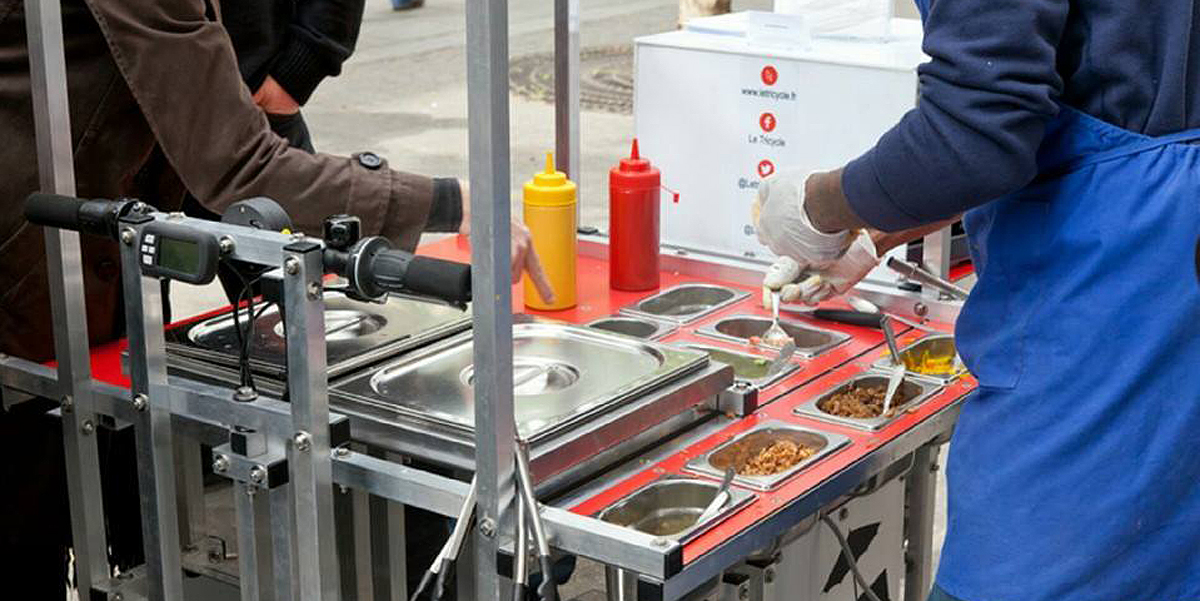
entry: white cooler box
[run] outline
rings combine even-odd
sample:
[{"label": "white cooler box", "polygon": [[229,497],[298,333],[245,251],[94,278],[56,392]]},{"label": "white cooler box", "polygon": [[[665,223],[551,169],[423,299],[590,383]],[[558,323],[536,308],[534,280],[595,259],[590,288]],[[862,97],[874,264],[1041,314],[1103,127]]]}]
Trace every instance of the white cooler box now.
[{"label": "white cooler box", "polygon": [[665,201],[662,214],[662,239],[667,252],[689,252],[762,261],[771,258],[755,239],[749,213],[760,179],[783,169],[833,169],[866,151],[917,102],[917,66],[926,60],[920,49],[921,27],[916,20],[895,19],[889,41],[817,38],[790,44],[775,31],[767,43],[760,42],[746,13],[689,21],[688,29],[636,39],[635,126],[642,153],[662,170],[664,184],[681,192],[678,204]]}]

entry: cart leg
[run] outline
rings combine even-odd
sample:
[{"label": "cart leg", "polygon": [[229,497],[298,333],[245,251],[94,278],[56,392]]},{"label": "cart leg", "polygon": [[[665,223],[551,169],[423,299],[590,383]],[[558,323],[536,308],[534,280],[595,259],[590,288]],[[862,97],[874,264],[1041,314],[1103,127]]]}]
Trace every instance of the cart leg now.
[{"label": "cart leg", "polygon": [[203,475],[200,443],[192,436],[177,433],[178,441],[174,449],[177,472],[177,487],[176,492],[179,509],[179,520],[180,542],[183,548],[190,551],[197,549],[205,534],[205,512]]},{"label": "cart leg", "polygon": [[407,582],[406,526],[404,505],[378,497],[372,496],[368,499],[372,527],[371,534],[372,579],[375,601],[404,601],[408,598]]},{"label": "cart leg", "polygon": [[[366,519],[365,503],[356,503],[356,495],[361,497],[362,493],[335,485],[334,504],[335,536],[337,545],[342,599],[348,601],[370,599],[369,586],[369,571],[366,567],[370,561],[369,536],[359,536],[359,523]],[[358,505],[364,505],[361,514]]]},{"label": "cart leg", "polygon": [[606,585],[606,597],[608,601],[636,601],[637,597],[636,593],[637,575],[628,571],[606,565],[605,569]]},{"label": "cart leg", "polygon": [[270,601],[274,600],[271,551],[270,504],[267,491],[257,490],[254,486],[239,482],[234,485],[235,506],[238,522],[238,554],[241,596],[242,601]]},{"label": "cart leg", "polygon": [[273,570],[275,599],[279,601],[291,601],[298,598],[297,578],[295,556],[296,552],[292,536],[295,526],[295,514],[291,491],[291,484],[270,490],[270,519],[274,560]]},{"label": "cart leg", "polygon": [[913,467],[906,480],[906,504],[908,512],[905,528],[907,573],[905,583],[905,601],[923,601],[930,592],[933,581],[933,527],[936,498],[936,484],[935,463],[938,447],[934,445],[925,445],[915,451]]}]

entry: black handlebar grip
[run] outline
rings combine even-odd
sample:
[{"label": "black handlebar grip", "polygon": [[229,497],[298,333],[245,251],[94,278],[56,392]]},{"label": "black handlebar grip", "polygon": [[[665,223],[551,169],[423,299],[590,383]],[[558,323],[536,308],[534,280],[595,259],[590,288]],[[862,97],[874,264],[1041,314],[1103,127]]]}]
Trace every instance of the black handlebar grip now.
[{"label": "black handlebar grip", "polygon": [[386,292],[408,293],[436,298],[455,303],[464,303],[471,300],[471,270],[470,265],[415,255],[400,250],[388,249],[371,254],[363,273],[369,275],[370,282],[364,287],[370,295]]},{"label": "black handlebar grip", "polygon": [[27,220],[34,224],[74,231],[82,233],[106,237],[115,237],[118,219],[130,201],[88,200],[48,193],[33,193],[26,199],[24,213]]},{"label": "black handlebar grip", "polygon": [[405,283],[409,289],[414,292],[438,297],[451,302],[464,303],[472,300],[472,276],[471,265],[422,256],[415,256],[410,263]]},{"label": "black handlebar grip", "polygon": [[33,224],[75,231],[79,231],[79,208],[84,202],[80,199],[72,197],[46,193],[33,193],[28,196],[25,202],[24,213],[26,219]]}]

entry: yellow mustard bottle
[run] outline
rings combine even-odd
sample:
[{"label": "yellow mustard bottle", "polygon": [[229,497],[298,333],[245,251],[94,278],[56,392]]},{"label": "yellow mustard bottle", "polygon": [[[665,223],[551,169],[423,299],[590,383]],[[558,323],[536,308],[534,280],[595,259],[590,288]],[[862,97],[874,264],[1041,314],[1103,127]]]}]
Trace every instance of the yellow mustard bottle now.
[{"label": "yellow mustard bottle", "polygon": [[534,175],[533,179],[524,184],[524,220],[532,235],[533,246],[539,257],[553,289],[555,298],[553,303],[545,302],[527,273],[524,277],[524,295],[526,307],[534,310],[551,311],[570,309],[577,304],[576,280],[577,222],[576,203],[577,186],[565,174],[556,170],[553,161],[553,154],[548,152],[545,171]]}]

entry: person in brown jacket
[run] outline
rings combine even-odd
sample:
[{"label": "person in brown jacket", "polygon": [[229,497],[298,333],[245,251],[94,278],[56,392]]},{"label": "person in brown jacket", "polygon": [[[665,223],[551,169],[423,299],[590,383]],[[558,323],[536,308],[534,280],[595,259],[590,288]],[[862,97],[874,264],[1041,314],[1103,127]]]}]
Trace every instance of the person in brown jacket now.
[{"label": "person in brown jacket", "polygon": [[[298,231],[320,232],[323,217],[344,212],[363,218],[364,235],[382,235],[411,251],[425,231],[457,232],[468,223],[469,203],[460,186],[435,185],[434,178],[391,170],[383,159],[371,153],[342,157],[299,151],[274,134],[241,78],[228,35],[219,21],[219,6],[212,0],[62,0],[70,112],[77,195],[84,198],[138,197],[166,210],[178,210],[181,194],[162,194],[161,176],[145,177],[145,163],[158,149],[174,176],[207,209],[219,215],[232,202],[255,196],[273,197],[290,213]],[[37,361],[53,359],[53,342],[43,233],[22,218],[23,199],[39,187],[23,1],[0,0],[0,221],[0,352]],[[0,414],[0,479],[9,489],[0,499],[0,574],[20,583],[27,599],[54,599],[63,594],[69,530],[60,426],[45,414],[46,404],[30,401]],[[103,343],[123,336],[119,256],[114,243],[84,236],[82,242],[90,343]],[[513,223],[514,281],[527,266],[532,276],[545,282],[525,228]],[[119,526],[110,514],[110,539],[115,546],[141,537],[136,521]],[[136,500],[105,504],[112,510],[138,505]]]}]

